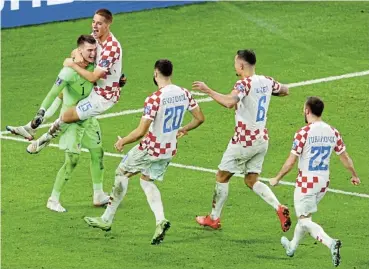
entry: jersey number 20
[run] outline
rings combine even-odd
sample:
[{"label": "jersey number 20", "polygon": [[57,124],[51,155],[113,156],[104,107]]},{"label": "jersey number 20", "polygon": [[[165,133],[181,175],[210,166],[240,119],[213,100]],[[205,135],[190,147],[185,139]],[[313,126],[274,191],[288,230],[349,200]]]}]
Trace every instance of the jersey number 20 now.
[{"label": "jersey number 20", "polygon": [[163,133],[166,133],[179,129],[182,119],[184,112],[184,107],[183,105],[181,106],[171,107],[166,109],[165,112],[165,116],[163,128]]},{"label": "jersey number 20", "polygon": [[[309,162],[309,166],[308,170],[311,171],[327,171],[328,169],[328,165],[325,165],[324,162],[329,155],[330,153],[331,147],[329,146],[313,146],[311,149],[311,154],[314,154],[311,158]],[[319,157],[321,157],[321,160],[319,164],[315,166],[314,165],[315,160]]]}]

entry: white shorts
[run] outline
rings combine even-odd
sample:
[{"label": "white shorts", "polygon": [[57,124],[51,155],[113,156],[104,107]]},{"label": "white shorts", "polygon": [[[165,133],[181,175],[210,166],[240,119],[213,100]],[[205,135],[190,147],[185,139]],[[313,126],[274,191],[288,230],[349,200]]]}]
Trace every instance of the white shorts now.
[{"label": "white shorts", "polygon": [[317,212],[317,206],[326,193],[326,191],[312,194],[307,194],[301,193],[301,192],[300,188],[295,188],[294,195],[294,203],[296,215],[298,217],[303,216],[307,216],[310,214]]},{"label": "white shorts", "polygon": [[263,161],[268,149],[268,141],[262,140],[249,147],[244,147],[239,144],[232,144],[232,142],[229,143],[227,148],[223,155],[220,165],[217,167],[222,171],[227,171],[231,173],[239,174],[243,174],[254,173],[260,174],[262,170]]},{"label": "white shorts", "polygon": [[120,169],[126,172],[135,173],[140,172],[144,175],[149,177],[151,180],[155,180],[162,181],[165,173],[170,162],[173,158],[163,159],[158,159],[148,154],[146,150],[138,150],[139,145],[137,145],[133,148],[132,148],[122,160],[118,167]]},{"label": "white shorts", "polygon": [[79,101],[76,106],[76,110],[79,118],[81,120],[85,120],[92,117],[99,115],[103,113],[107,110],[111,108],[115,103],[113,101],[105,99],[105,98],[97,94],[93,88],[92,90],[88,97]]}]

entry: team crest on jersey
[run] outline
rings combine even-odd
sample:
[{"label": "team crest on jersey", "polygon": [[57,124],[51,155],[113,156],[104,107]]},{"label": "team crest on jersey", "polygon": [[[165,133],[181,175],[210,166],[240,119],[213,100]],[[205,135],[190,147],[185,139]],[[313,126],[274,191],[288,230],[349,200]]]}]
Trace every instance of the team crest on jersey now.
[{"label": "team crest on jersey", "polygon": [[240,85],[239,83],[236,87],[237,90],[241,92],[245,92],[246,89],[244,85],[240,83]]},{"label": "team crest on jersey", "polygon": [[63,81],[62,79],[58,77],[56,81],[55,80],[55,85],[60,86]]},{"label": "team crest on jersey", "polygon": [[150,115],[151,111],[151,106],[146,106],[144,109],[144,115]]},{"label": "team crest on jersey", "polygon": [[110,61],[108,60],[101,60],[100,65],[102,67],[108,67],[110,65]]}]

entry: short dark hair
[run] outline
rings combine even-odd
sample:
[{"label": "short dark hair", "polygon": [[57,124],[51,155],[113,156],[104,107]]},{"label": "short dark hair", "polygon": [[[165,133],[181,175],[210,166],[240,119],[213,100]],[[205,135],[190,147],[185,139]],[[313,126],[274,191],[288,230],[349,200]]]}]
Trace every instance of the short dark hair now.
[{"label": "short dark hair", "polygon": [[251,65],[255,65],[256,63],[256,56],[254,51],[250,49],[246,49],[244,50],[238,50],[237,53],[238,57],[239,57]]},{"label": "short dark hair", "polygon": [[100,9],[96,11],[95,14],[97,14],[105,18],[105,19],[108,23],[112,23],[113,21],[113,16],[111,12],[107,9]]},{"label": "short dark hair", "polygon": [[310,108],[311,111],[313,115],[320,117],[322,115],[324,108],[324,104],[322,100],[318,97],[312,96],[313,97],[308,97],[306,102],[305,105]]},{"label": "short dark hair", "polygon": [[172,75],[173,67],[172,62],[170,60],[166,59],[160,59],[156,61],[154,67],[156,69],[163,75],[167,77],[171,76]]},{"label": "short dark hair", "polygon": [[81,46],[82,45],[86,42],[93,45],[97,43],[96,42],[95,38],[91,35],[81,35],[77,40],[77,46]]}]

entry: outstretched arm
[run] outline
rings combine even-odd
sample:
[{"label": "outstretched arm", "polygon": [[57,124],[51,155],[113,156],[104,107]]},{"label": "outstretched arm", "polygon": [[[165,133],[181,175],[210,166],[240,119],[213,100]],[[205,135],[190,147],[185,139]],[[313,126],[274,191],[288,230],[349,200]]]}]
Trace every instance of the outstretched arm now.
[{"label": "outstretched arm", "polygon": [[352,177],[351,179],[351,183],[354,185],[358,185],[360,184],[360,180],[357,175],[356,171],[354,167],[352,159],[350,157],[346,151],[345,151],[339,155],[340,160],[344,166],[348,171],[350,171]]},{"label": "outstretched arm", "polygon": [[200,91],[209,95],[210,97],[223,106],[227,108],[232,108],[238,103],[240,99],[237,94],[233,90],[231,94],[225,95],[217,92],[208,87],[204,82],[199,81],[195,81],[192,85],[192,89]]},{"label": "outstretched arm", "polygon": [[287,159],[279,172],[275,178],[270,179],[270,185],[274,186],[278,184],[281,179],[288,173],[289,173],[294,166],[297,160],[297,158],[299,157],[292,153],[291,152],[289,156]]}]

